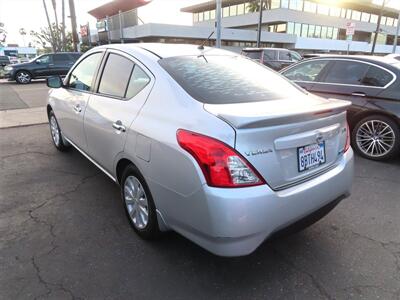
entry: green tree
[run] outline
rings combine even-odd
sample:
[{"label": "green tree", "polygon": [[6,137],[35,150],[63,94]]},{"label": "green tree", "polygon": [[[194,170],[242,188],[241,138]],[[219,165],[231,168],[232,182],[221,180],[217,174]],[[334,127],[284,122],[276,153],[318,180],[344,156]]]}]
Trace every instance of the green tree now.
[{"label": "green tree", "polygon": [[65,47],[63,42],[62,35],[63,26],[61,24],[57,27],[55,23],[51,24],[51,29],[48,27],[43,27],[38,31],[30,31],[30,35],[33,39],[36,44],[44,48],[51,47],[53,52],[68,51],[73,51],[72,36],[70,32],[67,33],[65,39]]},{"label": "green tree", "polygon": [[[260,1],[258,0],[254,0],[250,2],[249,2],[246,7],[249,12],[255,12],[259,11],[260,3]],[[263,6],[263,10],[271,9],[271,0],[264,0],[263,3],[262,8]]]}]

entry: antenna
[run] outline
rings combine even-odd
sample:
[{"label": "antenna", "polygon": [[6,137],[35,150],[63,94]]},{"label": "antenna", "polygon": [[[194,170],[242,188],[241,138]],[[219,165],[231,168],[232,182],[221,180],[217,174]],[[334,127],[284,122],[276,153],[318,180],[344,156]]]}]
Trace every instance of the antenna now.
[{"label": "antenna", "polygon": [[212,31],[210,35],[208,37],[202,44],[197,47],[199,50],[204,50],[204,47],[205,43],[209,41],[211,37],[214,33],[214,31]]}]

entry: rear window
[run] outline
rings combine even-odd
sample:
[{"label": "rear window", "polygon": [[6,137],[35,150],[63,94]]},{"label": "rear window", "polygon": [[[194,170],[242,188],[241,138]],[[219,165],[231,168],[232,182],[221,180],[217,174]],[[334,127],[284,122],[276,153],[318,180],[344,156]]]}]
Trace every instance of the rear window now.
[{"label": "rear window", "polygon": [[245,51],[241,52],[247,57],[253,59],[258,59],[258,61],[261,57],[261,55],[262,51]]},{"label": "rear window", "polygon": [[272,100],[299,95],[302,91],[283,77],[266,67],[245,58],[238,56],[206,56],[187,56],[164,58],[159,61],[160,64],[185,91],[195,99],[203,103],[214,104],[227,104],[253,102]]}]

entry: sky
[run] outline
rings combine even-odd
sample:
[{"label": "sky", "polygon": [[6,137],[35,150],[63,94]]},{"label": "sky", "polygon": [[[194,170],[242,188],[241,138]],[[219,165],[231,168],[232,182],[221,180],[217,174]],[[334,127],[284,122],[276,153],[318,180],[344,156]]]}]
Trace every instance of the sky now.
[{"label": "sky", "polygon": [[[42,0],[0,0],[0,22],[4,23],[8,33],[6,43],[11,44],[27,45],[31,40],[28,33],[24,39],[19,33],[19,28],[24,28],[29,33],[30,29],[37,31],[47,24],[46,17],[44,12]],[[207,0],[153,0],[151,3],[143,7],[139,8],[139,15],[144,22],[190,25],[192,24],[192,18],[190,13],[181,13],[179,8],[206,1]],[[112,0],[75,0],[78,29],[80,24],[85,25],[88,21],[91,25],[91,28],[95,28],[95,19],[86,12]],[[45,0],[52,20],[54,21],[54,16],[51,3],[51,0]],[[389,6],[396,5],[400,10],[400,0],[387,0]],[[61,19],[61,0],[56,0],[59,18]],[[66,6],[66,16],[69,16],[68,0],[65,0]],[[372,0],[377,4],[382,3],[382,0]],[[70,28],[70,20],[68,17],[66,23]],[[328,0],[333,3],[338,0]]]},{"label": "sky", "polygon": [[[37,31],[42,27],[47,26],[47,22],[42,0],[0,0],[0,22],[4,23],[8,33],[6,43],[11,44],[27,45],[31,41],[29,34],[30,29]],[[139,8],[139,17],[146,23],[150,22],[159,23],[190,25],[192,24],[192,17],[190,13],[179,12],[182,7],[202,2],[205,0],[153,0],[151,3],[143,7]],[[79,24],[83,25],[89,22],[92,28],[95,28],[96,19],[87,13],[90,10],[111,1],[112,0],[75,0],[75,7],[76,11],[78,28]],[[54,15],[51,3],[51,0],[46,0],[48,10],[53,22],[54,20]],[[56,0],[59,19],[61,19],[61,0]],[[19,28],[24,28],[28,33],[24,39],[19,33]],[[66,6],[66,16],[69,16],[68,0],[65,0]],[[66,23],[70,28],[70,19],[66,17]]]}]

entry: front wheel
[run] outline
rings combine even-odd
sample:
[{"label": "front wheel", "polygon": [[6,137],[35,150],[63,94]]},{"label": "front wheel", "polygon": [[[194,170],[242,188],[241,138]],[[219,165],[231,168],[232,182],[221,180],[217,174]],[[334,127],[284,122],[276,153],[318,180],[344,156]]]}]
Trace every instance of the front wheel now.
[{"label": "front wheel", "polygon": [[400,153],[400,133],[399,126],[391,119],[387,117],[379,115],[374,115],[362,119],[357,123],[352,132],[352,144],[354,149],[363,157],[374,160],[386,160],[394,157]]},{"label": "front wheel", "polygon": [[145,239],[153,239],[159,236],[160,232],[158,226],[156,210],[150,191],[143,177],[134,165],[128,165],[123,173],[121,181],[121,194],[125,208],[126,213],[133,228],[139,236]]},{"label": "front wheel", "polygon": [[63,137],[60,129],[55,115],[53,111],[50,111],[49,116],[49,121],[50,131],[53,143],[57,150],[62,151],[67,151],[70,146],[64,139]]},{"label": "front wheel", "polygon": [[30,74],[26,71],[18,71],[16,75],[16,79],[17,83],[22,84],[26,84],[30,83],[30,82],[32,78]]}]

